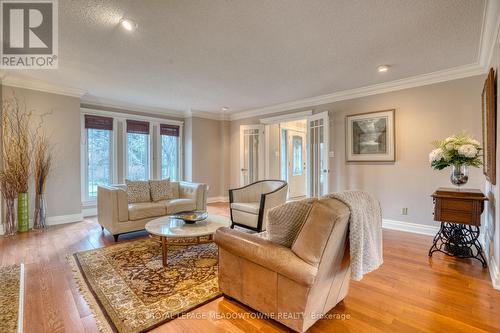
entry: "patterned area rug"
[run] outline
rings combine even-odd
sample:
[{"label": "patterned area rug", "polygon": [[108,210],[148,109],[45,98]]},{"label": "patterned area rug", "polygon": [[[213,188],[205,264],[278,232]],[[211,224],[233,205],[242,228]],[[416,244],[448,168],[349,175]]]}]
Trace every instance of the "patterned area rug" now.
[{"label": "patterned area rug", "polygon": [[20,310],[22,310],[22,304],[23,300],[22,293],[23,270],[21,265],[11,265],[13,266],[0,267],[0,332],[11,333],[18,332],[18,331],[22,332],[22,320],[19,320],[20,316]]},{"label": "patterned area rug", "polygon": [[149,330],[220,296],[218,285],[218,250],[216,245],[212,243],[191,246],[168,244],[168,268],[162,267],[161,246],[154,238],[123,243],[99,249],[76,253],[70,260],[73,266],[76,278],[81,290],[96,318],[99,328],[103,332],[137,333]]}]

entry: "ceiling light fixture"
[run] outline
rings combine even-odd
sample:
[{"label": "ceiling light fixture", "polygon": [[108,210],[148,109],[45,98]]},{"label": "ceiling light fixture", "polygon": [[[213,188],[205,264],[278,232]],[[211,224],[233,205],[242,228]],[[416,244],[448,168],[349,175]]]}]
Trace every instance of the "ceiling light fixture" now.
[{"label": "ceiling light fixture", "polygon": [[380,73],[387,72],[389,68],[389,66],[387,65],[381,65],[377,67],[378,72]]},{"label": "ceiling light fixture", "polygon": [[129,31],[133,31],[136,27],[137,29],[137,24],[131,20],[126,18],[122,18],[120,21],[120,25],[126,30]]},{"label": "ceiling light fixture", "polygon": [[229,109],[229,107],[222,107],[221,110],[224,111],[228,111]]}]

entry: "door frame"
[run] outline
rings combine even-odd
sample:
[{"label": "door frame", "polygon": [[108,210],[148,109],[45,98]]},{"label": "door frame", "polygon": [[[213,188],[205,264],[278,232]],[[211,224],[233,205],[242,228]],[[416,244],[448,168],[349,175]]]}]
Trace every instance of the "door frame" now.
[{"label": "door frame", "polygon": [[[269,168],[269,158],[268,160],[269,152],[269,125],[278,124],[285,122],[288,122],[296,120],[306,120],[313,115],[313,110],[304,110],[306,111],[301,111],[288,114],[264,118],[261,118],[260,121],[261,124],[265,125],[265,172],[264,177],[269,178],[270,171]],[[281,134],[280,136],[280,145],[281,143]]]},{"label": "door frame", "polygon": [[325,164],[324,169],[320,171],[325,173],[325,180],[324,193],[328,193],[329,189],[330,172],[329,163],[329,147],[330,143],[329,128],[329,111],[324,111],[319,113],[312,115],[307,118],[307,162],[306,166],[307,170],[307,178],[306,185],[307,197],[312,197],[311,188],[312,185],[311,180],[311,171],[312,173],[311,158],[312,158],[310,149],[312,141],[311,139],[310,122],[316,120],[323,119],[324,132],[323,133],[325,141]]},{"label": "door frame", "polygon": [[261,146],[261,143],[267,144],[264,139],[265,126],[260,124],[253,125],[240,125],[240,157],[239,170],[239,182],[240,186],[244,186],[244,179],[242,170],[244,165],[244,131],[248,129],[255,129],[259,130],[258,138],[259,142],[258,153],[258,180],[264,179],[265,175],[265,169],[264,171],[265,162],[264,157],[265,159],[265,146]]},{"label": "door frame", "polygon": [[[304,177],[305,182],[303,190],[304,196],[307,197],[307,169],[305,174],[303,168],[307,168],[307,139],[307,129],[304,131],[300,131],[288,128],[287,129],[287,164],[289,164],[287,167],[287,176],[289,193],[288,194],[291,199],[295,198],[302,197],[302,195],[298,196],[292,196],[292,178],[294,177],[293,172],[293,160],[294,156],[293,151],[293,136],[299,135],[302,140],[302,162],[301,164],[302,172],[301,176]],[[307,120],[305,125],[307,126]],[[291,136],[292,140],[289,140]]]}]

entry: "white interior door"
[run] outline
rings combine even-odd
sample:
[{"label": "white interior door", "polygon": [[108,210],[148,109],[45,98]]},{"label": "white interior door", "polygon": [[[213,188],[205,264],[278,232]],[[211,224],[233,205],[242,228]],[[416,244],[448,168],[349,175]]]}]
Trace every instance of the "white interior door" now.
[{"label": "white interior door", "polygon": [[328,193],[329,173],[330,172],[328,162],[329,140],[329,121],[328,112],[326,111],[309,117],[308,118],[308,150],[307,159],[308,195],[311,197],[318,197]]},{"label": "white interior door", "polygon": [[287,141],[288,145],[287,149],[288,151],[287,155],[288,171],[289,197],[294,198],[306,196],[306,135],[305,133],[292,130],[287,130]]},{"label": "white interior door", "polygon": [[265,151],[264,142],[264,125],[240,125],[240,185],[243,186],[254,182],[264,178],[264,149]]}]

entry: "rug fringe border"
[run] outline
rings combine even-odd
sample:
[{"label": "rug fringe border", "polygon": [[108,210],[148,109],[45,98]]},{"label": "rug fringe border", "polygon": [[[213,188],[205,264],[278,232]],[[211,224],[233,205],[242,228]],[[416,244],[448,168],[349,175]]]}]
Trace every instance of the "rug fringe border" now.
[{"label": "rug fringe border", "polygon": [[77,284],[79,291],[88,305],[95,320],[98,328],[99,332],[104,333],[113,333],[114,331],[111,327],[102,310],[100,306],[95,299],[86,282],[77,264],[76,259],[73,255],[68,255],[67,260],[72,268],[73,276]]}]

